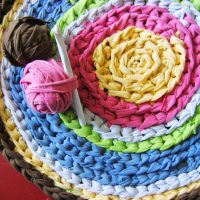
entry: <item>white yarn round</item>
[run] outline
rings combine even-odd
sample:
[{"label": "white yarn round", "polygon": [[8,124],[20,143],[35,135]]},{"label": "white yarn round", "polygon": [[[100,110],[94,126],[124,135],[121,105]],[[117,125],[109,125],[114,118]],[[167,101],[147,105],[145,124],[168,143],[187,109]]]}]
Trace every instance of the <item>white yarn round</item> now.
[{"label": "white yarn round", "polygon": [[[155,194],[159,194],[169,190],[176,189],[174,188],[185,186],[193,182],[200,180],[200,167],[188,173],[183,173],[176,177],[175,176],[169,177],[164,180],[160,180],[148,186],[127,187],[123,187],[119,185],[115,186],[106,185],[102,185],[95,181],[91,180],[82,179],[74,174],[68,169],[61,166],[59,162],[53,159],[50,154],[46,153],[44,149],[38,146],[36,141],[32,138],[31,134],[27,128],[26,125],[23,114],[13,100],[10,91],[10,87],[8,82],[10,70],[10,63],[3,57],[2,68],[1,81],[1,85],[3,92],[6,105],[11,111],[13,119],[17,126],[19,131],[34,155],[40,158],[43,162],[47,164],[63,178],[70,183],[75,185],[80,188],[89,190],[89,191],[104,195],[115,195],[120,197],[124,199],[127,198],[140,198],[149,195]],[[111,0],[107,5],[111,4],[116,1]],[[166,1],[170,2],[173,0],[168,0]]]},{"label": "white yarn round", "polygon": [[[127,142],[137,142],[141,141],[146,140],[152,137],[156,137],[169,134],[173,132],[177,128],[181,127],[185,122],[195,114],[196,107],[200,104],[200,88],[196,93],[191,99],[191,100],[182,111],[181,111],[170,121],[168,123],[155,126],[142,130],[136,128],[132,128],[128,127],[123,128],[119,125],[115,125],[109,126],[106,121],[102,119],[102,118],[86,109],[84,111],[85,116],[87,124],[91,125],[93,126],[93,130],[100,134],[102,138],[107,139],[115,139]],[[66,45],[69,46],[72,39],[74,37],[81,31],[85,29],[84,23],[89,21],[93,22],[113,7],[108,3],[103,6],[99,8],[91,10],[85,14],[81,16],[75,21],[65,28],[64,35]],[[159,4],[160,7],[169,8],[170,13],[177,17],[183,24],[187,26],[187,21],[184,20],[185,14],[188,13],[194,17],[200,26],[200,13],[194,7],[192,3],[185,1],[183,2],[189,7],[184,7],[179,3],[175,3],[169,6],[171,1],[166,0],[161,3],[160,4],[157,0],[153,0],[155,6]],[[116,0],[112,3],[116,6],[121,6],[133,4],[131,0],[123,2],[123,3]],[[138,5],[145,5],[145,1],[138,1]],[[152,5],[151,2],[146,5]]]}]

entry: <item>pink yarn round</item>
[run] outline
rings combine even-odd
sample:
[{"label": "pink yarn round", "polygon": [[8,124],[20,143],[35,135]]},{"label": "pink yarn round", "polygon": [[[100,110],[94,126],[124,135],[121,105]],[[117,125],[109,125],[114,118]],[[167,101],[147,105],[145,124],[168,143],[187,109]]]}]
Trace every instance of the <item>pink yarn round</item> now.
[{"label": "pink yarn round", "polygon": [[[79,82],[79,95],[84,106],[104,119],[111,125],[120,125],[124,127],[134,127],[140,129],[144,129],[153,126],[169,122],[179,112],[183,109],[200,86],[200,29],[191,15],[184,16],[184,20],[188,22],[188,26],[186,27],[174,16],[167,11],[169,10],[154,6],[131,6],[129,5],[118,8],[114,7],[102,16],[93,22],[87,22],[81,32],[72,39],[68,53],[74,73],[76,74]],[[172,35],[176,35],[178,31],[180,34],[180,38],[183,42],[187,51],[185,68],[180,81],[176,86],[173,91],[167,94],[155,102],[147,102],[139,105],[121,100],[118,98],[108,95],[107,91],[99,88],[99,83],[95,71],[95,67],[92,60],[93,54],[96,48],[105,38],[109,37],[118,31],[123,30],[130,26],[134,26],[138,28],[143,28],[149,30],[166,38],[169,40]]]},{"label": "pink yarn round", "polygon": [[78,87],[78,83],[76,77],[70,78],[65,73],[61,61],[56,61],[53,59],[48,60],[50,61],[37,60],[27,64],[24,70],[24,76],[20,83],[23,85],[28,103],[29,103],[30,107],[39,112],[44,114],[48,113],[49,114],[53,114],[66,111],[69,107],[71,103],[72,99],[72,93],[74,89]]}]

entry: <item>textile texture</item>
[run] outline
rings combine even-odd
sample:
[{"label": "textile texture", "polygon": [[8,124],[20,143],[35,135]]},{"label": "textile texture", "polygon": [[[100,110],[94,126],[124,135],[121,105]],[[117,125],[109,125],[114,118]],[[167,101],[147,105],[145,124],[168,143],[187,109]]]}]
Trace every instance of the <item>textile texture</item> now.
[{"label": "textile texture", "polygon": [[[14,2],[9,11],[5,9],[4,18],[0,26],[0,43],[4,45],[4,52],[0,52],[1,72],[0,103],[0,150],[6,159],[29,180],[35,184],[53,199],[125,200],[144,199],[142,200],[196,199],[200,197],[200,78],[200,1],[190,0],[87,0],[19,0]],[[62,68],[53,30],[54,24],[60,27],[73,72],[76,77],[69,79]],[[86,125],[80,125],[74,106],[72,90],[77,88],[83,108]],[[27,25],[22,24],[27,20],[31,19],[37,18]],[[9,5],[2,1],[2,8]],[[41,61],[49,58],[53,58],[48,61]]]}]

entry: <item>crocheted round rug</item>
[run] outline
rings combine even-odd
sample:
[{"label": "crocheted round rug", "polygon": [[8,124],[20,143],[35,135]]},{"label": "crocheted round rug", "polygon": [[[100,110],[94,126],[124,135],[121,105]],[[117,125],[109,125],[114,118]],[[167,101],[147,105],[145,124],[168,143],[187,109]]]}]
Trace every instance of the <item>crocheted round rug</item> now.
[{"label": "crocheted round rug", "polygon": [[[78,91],[87,125],[80,125],[77,115],[72,106],[66,112],[54,114],[42,114],[32,109],[29,105],[23,87],[20,82],[24,74],[24,66],[14,66],[0,53],[1,65],[1,89],[0,114],[2,119],[0,135],[3,155],[30,180],[41,188],[47,194],[54,199],[97,199],[101,200],[122,199],[195,199],[199,198],[200,178],[200,72],[200,5],[199,0],[188,1],[160,0],[68,0],[24,0],[18,0],[14,5],[10,12],[5,16],[0,29],[0,38],[1,42],[5,30],[14,19],[19,19],[25,16],[31,16],[46,21],[50,31],[56,23],[61,29],[73,71],[78,81]],[[50,35],[55,42],[53,29]]]}]

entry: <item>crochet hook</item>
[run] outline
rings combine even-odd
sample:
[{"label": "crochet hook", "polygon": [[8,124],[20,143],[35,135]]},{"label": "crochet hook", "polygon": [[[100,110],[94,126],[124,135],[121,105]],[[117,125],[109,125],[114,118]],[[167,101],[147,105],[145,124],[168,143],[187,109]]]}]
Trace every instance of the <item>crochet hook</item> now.
[{"label": "crochet hook", "polygon": [[[53,29],[53,30],[55,37],[58,49],[64,68],[65,71],[69,77],[73,77],[74,76],[73,73],[70,62],[67,51],[66,50],[66,46],[64,42],[60,28],[56,25],[55,25]],[[74,106],[75,110],[79,120],[80,125],[82,126],[86,125],[86,121],[84,115],[83,109],[77,89],[75,89],[73,94]]]}]

